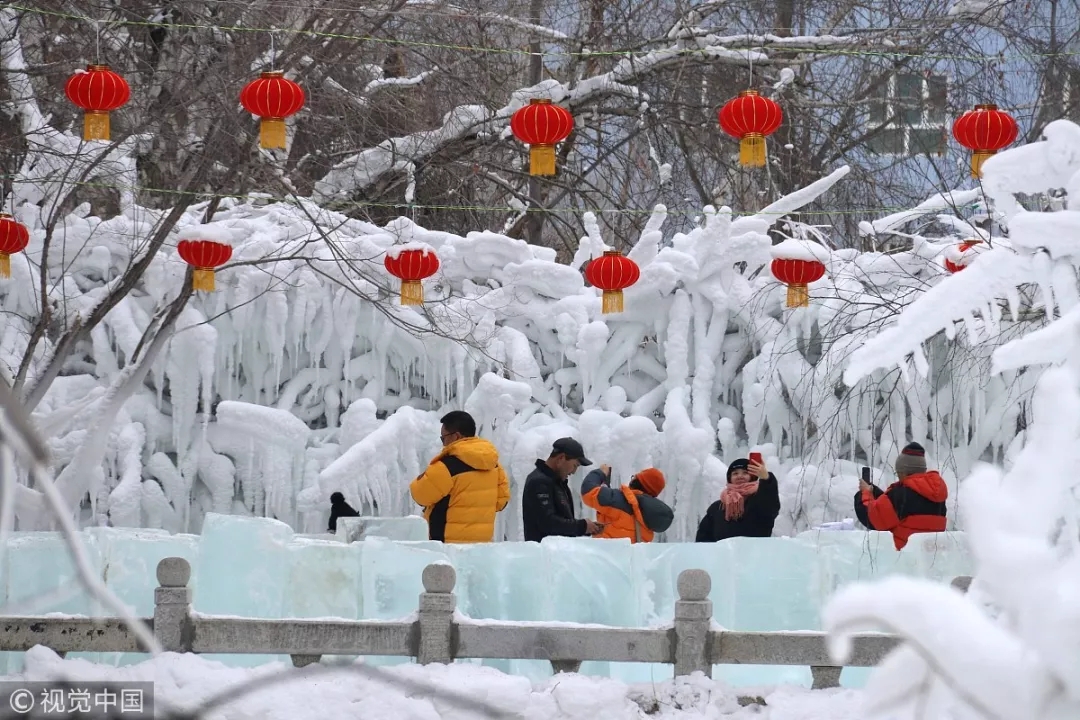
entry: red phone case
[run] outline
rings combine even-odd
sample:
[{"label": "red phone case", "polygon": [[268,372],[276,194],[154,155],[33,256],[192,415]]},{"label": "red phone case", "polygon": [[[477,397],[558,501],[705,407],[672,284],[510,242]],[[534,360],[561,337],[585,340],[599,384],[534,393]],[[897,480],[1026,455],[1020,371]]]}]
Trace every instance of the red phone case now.
[{"label": "red phone case", "polygon": [[754,463],[761,464],[763,459],[761,453],[749,453],[749,462]]}]

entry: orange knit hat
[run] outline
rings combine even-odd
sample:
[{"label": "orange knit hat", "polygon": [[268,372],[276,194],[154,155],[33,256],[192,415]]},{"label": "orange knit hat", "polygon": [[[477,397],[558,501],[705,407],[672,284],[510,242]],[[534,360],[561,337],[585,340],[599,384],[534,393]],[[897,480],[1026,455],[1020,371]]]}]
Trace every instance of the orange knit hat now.
[{"label": "orange knit hat", "polygon": [[665,486],[665,478],[662,472],[656,468],[647,468],[638,472],[634,477],[645,492],[653,497],[657,497],[663,490]]}]

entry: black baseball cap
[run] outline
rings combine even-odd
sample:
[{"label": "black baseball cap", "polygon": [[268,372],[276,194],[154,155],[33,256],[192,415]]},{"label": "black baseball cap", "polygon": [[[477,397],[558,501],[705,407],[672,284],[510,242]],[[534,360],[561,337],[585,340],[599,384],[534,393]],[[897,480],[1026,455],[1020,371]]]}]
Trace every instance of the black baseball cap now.
[{"label": "black baseball cap", "polygon": [[574,439],[569,437],[557,439],[553,444],[552,454],[562,454],[571,459],[577,460],[581,466],[589,466],[593,463],[585,457],[582,445]]}]

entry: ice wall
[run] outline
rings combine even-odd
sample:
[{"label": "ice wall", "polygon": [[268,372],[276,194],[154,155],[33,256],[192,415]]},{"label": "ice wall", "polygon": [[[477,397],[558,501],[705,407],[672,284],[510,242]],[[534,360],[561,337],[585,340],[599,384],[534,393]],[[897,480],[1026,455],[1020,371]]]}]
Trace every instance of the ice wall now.
[{"label": "ice wall", "polygon": [[[628,541],[551,538],[540,544],[512,542],[461,546],[373,537],[347,544],[331,536],[304,537],[276,520],[210,514],[201,536],[171,535],[163,531],[102,528],[88,529],[81,534],[92,563],[108,586],[143,617],[152,615],[156,563],[171,554],[191,561],[195,612],[263,618],[330,617],[353,619],[401,619],[416,612],[423,568],[432,561],[448,561],[458,570],[458,609],[469,617],[505,620],[544,620],[641,627],[672,621],[676,578],[684,568],[703,568],[713,577],[714,620],[725,628],[739,630],[815,630],[825,601],[840,585],[896,573],[942,580],[971,573],[972,567],[961,532],[914,536],[903,552],[896,552],[887,533],[813,531],[791,538],[739,538],[713,544],[665,543],[631,545]],[[3,549],[5,574],[0,580],[4,605],[18,604],[19,615],[58,612],[82,615],[101,612],[78,588],[60,536],[55,533],[13,533]],[[717,666],[715,673],[741,685],[779,681],[809,684],[809,669]],[[670,676],[668,667],[594,662],[584,664],[581,671],[641,682]],[[532,661],[495,661],[488,663],[509,671],[541,678],[551,673],[547,663]],[[269,656],[234,655],[216,657],[232,666],[250,666],[277,659]],[[92,653],[80,655],[99,662],[129,664],[140,656]],[[21,668],[21,653],[1,653],[0,671]],[[49,605],[27,606],[26,599],[55,593],[58,588],[68,591]],[[387,534],[416,532],[404,518],[401,529],[385,526]],[[381,665],[409,661],[379,658]]]}]

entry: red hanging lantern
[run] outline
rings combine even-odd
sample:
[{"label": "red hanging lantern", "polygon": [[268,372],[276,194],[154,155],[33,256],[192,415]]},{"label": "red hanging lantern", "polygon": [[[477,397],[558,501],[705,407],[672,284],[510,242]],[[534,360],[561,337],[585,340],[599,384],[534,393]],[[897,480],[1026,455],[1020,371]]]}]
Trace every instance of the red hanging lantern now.
[{"label": "red hanging lantern", "polygon": [[433,251],[426,249],[405,249],[394,255],[392,250],[387,252],[384,262],[385,267],[389,273],[402,281],[400,296],[400,305],[423,305],[423,288],[422,281],[432,276],[438,271],[440,264],[437,256]]},{"label": "red hanging lantern", "polygon": [[216,286],[215,281],[215,269],[229,261],[232,255],[232,247],[226,243],[210,240],[189,239],[178,242],[178,253],[183,260],[195,268],[192,287],[196,291],[214,292]]},{"label": "red hanging lantern", "polygon": [[556,174],[556,162],[555,145],[567,139],[574,127],[574,118],[567,108],[553,104],[550,99],[531,99],[530,104],[516,111],[511,118],[511,131],[518,140],[530,146],[530,175],[551,176]]},{"label": "red hanging lantern", "polygon": [[960,144],[973,151],[971,159],[971,178],[982,178],[981,168],[984,161],[988,158],[1015,141],[1018,135],[1018,127],[1014,118],[1007,113],[999,110],[995,104],[979,104],[956,119],[952,128],[953,135]]},{"label": "red hanging lantern", "polygon": [[10,277],[10,255],[22,252],[27,246],[29,242],[29,231],[25,226],[14,219],[12,215],[0,212],[0,277]]},{"label": "red hanging lantern", "polygon": [[776,131],[782,123],[783,113],[781,106],[773,100],[761,96],[757,90],[745,90],[740,92],[738,97],[727,102],[718,112],[719,123],[722,131],[740,140],[740,162],[741,166],[762,167],[766,162],[766,137]]},{"label": "red hanging lantern", "polygon": [[809,297],[808,284],[817,281],[824,276],[826,268],[821,262],[796,259],[779,258],[773,260],[771,266],[771,272],[776,279],[787,285],[786,306],[790,308],[799,307],[807,307],[809,303]]},{"label": "red hanging lantern", "polygon": [[[955,274],[966,268],[971,259],[965,261],[960,257],[958,262],[954,262],[948,258],[945,259],[945,266],[948,271]],[[962,256],[966,251],[975,246],[981,244],[982,241],[977,239],[972,239],[962,242],[957,248],[958,255]]]},{"label": "red hanging lantern", "polygon": [[305,101],[305,94],[300,85],[284,77],[284,71],[267,71],[261,73],[260,77],[244,87],[240,95],[240,102],[247,111],[260,117],[260,146],[264,149],[284,149],[286,145],[286,130],[285,119],[303,108]]},{"label": "red hanging lantern", "polygon": [[72,103],[84,110],[83,139],[109,141],[111,137],[110,117],[109,113],[122,107],[130,98],[130,87],[123,77],[111,70],[108,65],[90,64],[85,71],[78,71],[67,80],[65,87],[65,94]]},{"label": "red hanging lantern", "polygon": [[635,284],[640,277],[640,270],[637,264],[617,251],[604,251],[603,256],[590,261],[585,270],[585,276],[590,285],[603,290],[602,309],[603,314],[623,312],[624,308],[623,290]]}]

